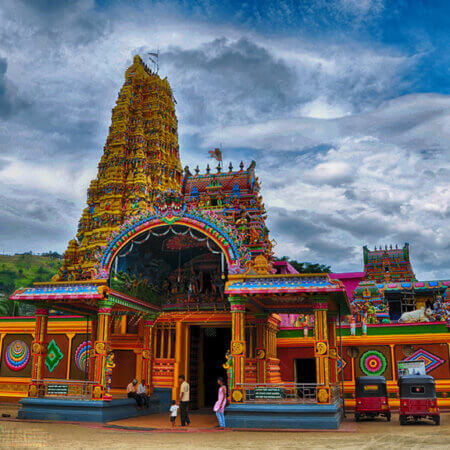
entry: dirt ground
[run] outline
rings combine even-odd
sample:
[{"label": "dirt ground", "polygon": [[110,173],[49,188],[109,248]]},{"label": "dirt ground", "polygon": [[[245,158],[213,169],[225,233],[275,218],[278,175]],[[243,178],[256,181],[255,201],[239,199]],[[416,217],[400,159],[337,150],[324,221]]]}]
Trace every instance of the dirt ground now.
[{"label": "dirt ground", "polygon": [[[230,449],[234,448],[253,449],[289,449],[293,448],[314,449],[422,449],[428,448],[437,449],[449,448],[450,430],[450,414],[441,414],[441,427],[423,423],[404,426],[399,426],[397,414],[393,416],[391,424],[382,420],[355,424],[351,419],[347,419],[340,431],[304,432],[290,432],[242,431],[218,430],[211,428],[176,429],[175,431],[167,431],[161,428],[150,431],[144,429],[128,428],[126,424],[122,427],[93,424],[42,423],[18,421],[10,418],[0,419],[0,449],[51,448],[55,450],[60,449],[154,449]],[[192,420],[195,427],[195,415]]]}]

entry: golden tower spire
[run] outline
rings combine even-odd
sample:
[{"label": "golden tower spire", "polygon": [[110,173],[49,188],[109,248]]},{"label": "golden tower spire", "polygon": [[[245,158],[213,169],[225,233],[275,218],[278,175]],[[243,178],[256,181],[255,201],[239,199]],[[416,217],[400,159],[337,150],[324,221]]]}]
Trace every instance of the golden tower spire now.
[{"label": "golden tower spire", "polygon": [[180,160],[174,99],[169,83],[166,78],[162,79],[145,65],[140,57],[136,55],[131,66],[125,71],[125,82],[120,91],[112,115],[111,123],[103,154],[99,163],[97,177],[91,183],[88,189],[87,206],[84,210],[78,226],[77,240],[72,240],[64,256],[64,261],[56,279],[61,280],[74,280],[93,277],[93,269],[96,264],[95,253],[106,241],[108,234],[119,228],[126,218],[139,212],[152,211],[154,196],[169,189],[181,191],[182,171]]}]

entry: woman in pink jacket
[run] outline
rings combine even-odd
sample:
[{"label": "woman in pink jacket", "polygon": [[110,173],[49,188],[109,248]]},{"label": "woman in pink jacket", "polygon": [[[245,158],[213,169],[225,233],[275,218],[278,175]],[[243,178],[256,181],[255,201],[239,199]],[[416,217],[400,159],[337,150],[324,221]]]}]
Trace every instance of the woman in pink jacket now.
[{"label": "woman in pink jacket", "polygon": [[219,377],[217,381],[219,386],[218,395],[218,399],[213,408],[216,413],[219,425],[219,428],[224,428],[225,426],[224,410],[226,405],[226,388],[223,377]]}]

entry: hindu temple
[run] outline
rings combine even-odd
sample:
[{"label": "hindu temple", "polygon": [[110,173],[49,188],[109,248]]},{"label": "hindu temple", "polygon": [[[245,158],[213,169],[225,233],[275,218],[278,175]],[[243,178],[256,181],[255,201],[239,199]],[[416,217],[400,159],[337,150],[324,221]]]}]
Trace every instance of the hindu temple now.
[{"label": "hindu temple", "polygon": [[299,274],[288,262],[275,259],[276,250],[266,224],[267,214],[254,161],[223,167],[219,151],[212,152],[218,158],[204,170],[181,165],[174,96],[168,81],[147,67],[138,55],[125,73],[125,79],[112,112],[111,123],[96,177],[91,181],[76,235],[68,244],[60,270],[50,283],[38,283],[15,292],[10,298],[36,306],[35,318],[0,318],[0,395],[22,401],[20,417],[77,420],[81,415],[91,421],[104,421],[140,414],[125,395],[125,387],[133,378],[146,381],[153,404],[146,413],[166,411],[171,400],[177,398],[179,374],[185,375],[191,385],[191,409],[211,407],[214,402],[216,378],[222,376],[227,382],[230,405],[225,409],[229,427],[288,428],[310,428],[339,428],[345,410],[354,407],[354,379],[361,375],[385,375],[393,406],[397,400],[398,361],[423,360],[428,374],[435,376],[440,406],[450,406],[449,343],[449,280],[417,281],[412,267],[409,245],[362,250],[363,271],[350,273]]}]

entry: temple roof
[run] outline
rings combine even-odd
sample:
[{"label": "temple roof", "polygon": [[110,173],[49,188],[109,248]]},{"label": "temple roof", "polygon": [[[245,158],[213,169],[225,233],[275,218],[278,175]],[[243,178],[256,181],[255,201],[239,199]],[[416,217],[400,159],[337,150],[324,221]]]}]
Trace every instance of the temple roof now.
[{"label": "temple roof", "polygon": [[445,291],[446,289],[450,289],[450,280],[440,280],[438,281],[418,281],[408,282],[386,283],[380,283],[376,284],[378,289],[382,289],[386,292],[387,291],[413,290],[418,292],[423,291],[436,290],[440,290]]},{"label": "temple roof", "polygon": [[[104,295],[98,287],[105,286],[105,280],[97,282],[82,283],[65,283],[41,284],[31,287],[17,290],[9,299],[12,300],[23,301],[38,304],[44,302],[48,307],[53,309],[73,312],[79,314],[86,314],[95,313],[98,308],[98,301],[104,299]],[[113,300],[115,304],[114,309],[127,311],[150,312],[159,311],[160,308],[143,301],[122,293],[112,290],[108,290],[108,299]]]},{"label": "temple roof", "polygon": [[[245,296],[258,307],[270,312],[283,312],[309,309],[313,308],[313,304],[307,302],[319,300],[327,302],[330,310],[336,311],[340,308],[342,314],[350,314],[349,302],[344,285],[338,280],[331,280],[328,274],[293,274],[291,275],[258,275],[252,276],[246,275],[242,277],[234,276],[226,283],[225,294],[232,296]],[[320,294],[327,294],[325,297]]]},{"label": "temple roof", "polygon": [[334,282],[327,276],[314,275],[300,276],[277,276],[272,276],[252,278],[247,278],[243,280],[230,281],[227,285],[225,292],[230,295],[249,294],[266,294],[303,293],[307,292],[311,293],[324,292],[342,292],[343,286],[338,283]]}]

